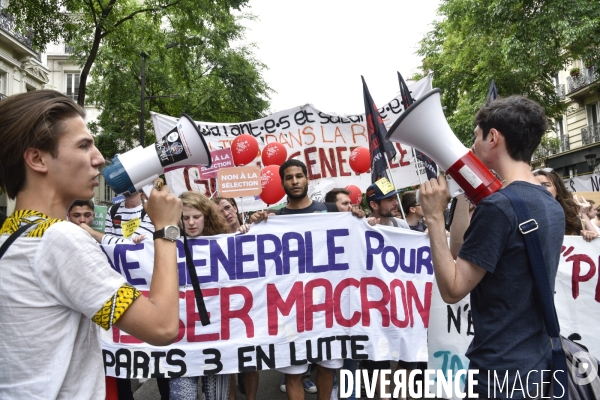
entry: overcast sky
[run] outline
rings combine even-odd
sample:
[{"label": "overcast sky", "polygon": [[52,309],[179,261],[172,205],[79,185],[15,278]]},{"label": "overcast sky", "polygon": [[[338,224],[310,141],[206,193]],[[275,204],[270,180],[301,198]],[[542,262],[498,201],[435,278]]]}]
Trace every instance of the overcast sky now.
[{"label": "overcast sky", "polygon": [[421,59],[415,54],[418,43],[431,28],[440,0],[373,0],[369,1],[341,0],[305,0],[299,1],[249,0],[250,12],[258,17],[256,21],[247,23],[246,41],[256,43],[255,56],[270,68],[263,73],[264,79],[275,92],[271,94],[271,112],[278,111],[310,103],[323,112],[342,114],[363,114],[364,109],[360,75],[364,76],[376,105],[385,104],[399,93],[396,70],[406,78],[417,71]]}]

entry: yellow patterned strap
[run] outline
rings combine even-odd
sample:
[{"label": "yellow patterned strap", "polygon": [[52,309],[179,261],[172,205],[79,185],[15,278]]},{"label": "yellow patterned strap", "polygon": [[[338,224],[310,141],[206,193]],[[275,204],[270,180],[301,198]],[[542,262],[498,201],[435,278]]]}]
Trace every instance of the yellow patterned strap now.
[{"label": "yellow patterned strap", "polygon": [[94,316],[91,320],[106,330],[110,329],[118,320],[133,302],[134,300],[138,298],[141,294],[136,288],[126,283],[125,282]]},{"label": "yellow patterned strap", "polygon": [[17,210],[10,215],[5,221],[0,230],[0,235],[5,234],[12,234],[23,224],[36,224],[38,225],[27,233],[26,237],[41,237],[51,225],[55,223],[63,221],[63,220],[55,218],[51,218],[41,212],[30,210]]}]

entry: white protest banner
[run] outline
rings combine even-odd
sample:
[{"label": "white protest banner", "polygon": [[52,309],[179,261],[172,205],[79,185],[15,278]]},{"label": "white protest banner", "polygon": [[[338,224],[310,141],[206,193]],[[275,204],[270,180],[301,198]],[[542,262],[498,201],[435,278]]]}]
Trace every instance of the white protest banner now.
[{"label": "white protest banner", "polygon": [[[256,224],[247,234],[194,238],[189,241],[211,323],[204,328],[199,322],[194,295],[186,269],[183,243],[178,241],[178,256],[180,291],[180,332],[174,344],[164,347],[154,347],[138,341],[115,328],[103,334],[103,357],[107,375],[132,378],[194,376],[210,373],[225,373],[282,367],[327,359],[352,358],[358,359],[424,361],[428,358],[426,342],[433,274],[428,237],[421,233],[384,226],[372,227],[348,213],[273,216],[265,223]],[[153,261],[153,245],[150,240],[137,244],[102,246],[113,267],[143,292],[149,290]]]},{"label": "white protest banner", "polygon": [[[234,138],[243,133],[251,134],[256,137],[261,149],[268,143],[278,142],[286,146],[288,158],[298,158],[307,165],[309,181],[316,182],[323,179],[331,179],[335,181],[335,187],[358,186],[363,192],[371,183],[369,173],[358,176],[350,169],[348,159],[352,150],[358,147],[368,147],[367,130],[364,114],[344,116],[326,114],[308,104],[279,112],[258,120],[240,123],[228,123],[196,122],[211,150],[230,147]],[[175,194],[194,189],[209,196],[216,191],[216,183],[214,179],[202,180],[196,166],[190,166],[165,174],[167,182]],[[419,183],[411,148],[394,142],[397,149],[397,157],[390,161],[394,184],[399,188],[412,186]],[[381,107],[379,111],[385,124],[389,128],[403,111],[400,94],[396,98]],[[161,138],[172,129],[178,118],[155,113],[151,113],[157,139]],[[417,99],[431,90],[431,77],[428,76],[409,86],[413,98]],[[242,200],[241,209],[252,211],[264,208],[264,203],[251,197],[247,197]],[[260,166],[260,156],[255,161]]]},{"label": "white protest banner", "polygon": [[[565,236],[555,284],[555,295],[554,299],[562,336],[578,335],[582,338],[575,341],[584,345],[596,358],[600,358],[600,338],[598,334],[600,330],[600,238],[588,243],[579,236]],[[461,369],[468,369],[469,360],[464,356],[474,334],[471,316],[469,296],[454,305],[447,304],[441,299],[437,285],[434,285],[430,314],[430,321],[428,333],[429,369],[451,370],[454,374]]]},{"label": "white protest banner", "polygon": [[591,174],[591,175],[569,178],[563,178],[563,181],[568,190],[574,192],[600,192],[600,175],[596,174]]}]

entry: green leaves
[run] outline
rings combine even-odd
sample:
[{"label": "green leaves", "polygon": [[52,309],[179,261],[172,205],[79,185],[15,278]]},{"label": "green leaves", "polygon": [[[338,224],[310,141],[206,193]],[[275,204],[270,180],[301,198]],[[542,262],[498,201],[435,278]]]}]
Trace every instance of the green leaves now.
[{"label": "green leaves", "polygon": [[53,41],[64,39],[75,50],[72,58],[82,67],[79,97],[79,103],[93,104],[102,110],[96,122],[90,125],[91,131],[96,134],[98,147],[107,158],[136,146],[140,134],[141,88],[141,52],[147,53],[145,73],[145,116],[146,146],[154,140],[149,110],[179,117],[184,111],[197,120],[228,122],[235,122],[260,118],[267,109],[269,88],[260,75],[264,65],[254,58],[250,48],[231,46],[236,41],[243,38],[244,28],[238,21],[245,14],[232,12],[245,6],[246,0],[21,0],[10,2],[10,9],[22,30],[33,28],[34,44],[40,48]]},{"label": "green leaves", "polygon": [[434,86],[442,89],[446,115],[455,133],[469,146],[474,126],[473,117],[479,107],[484,104],[490,83],[495,79],[499,94],[503,96],[518,94],[532,98],[544,106],[548,116],[554,117],[564,113],[564,104],[557,98],[553,78],[561,70],[572,60],[585,57],[592,58],[597,55],[600,42],[600,2],[587,0],[575,0],[567,2],[563,0],[528,1],[518,0],[444,0],[440,6],[439,13],[441,17],[421,42],[418,54],[423,56],[423,70],[433,72]]}]

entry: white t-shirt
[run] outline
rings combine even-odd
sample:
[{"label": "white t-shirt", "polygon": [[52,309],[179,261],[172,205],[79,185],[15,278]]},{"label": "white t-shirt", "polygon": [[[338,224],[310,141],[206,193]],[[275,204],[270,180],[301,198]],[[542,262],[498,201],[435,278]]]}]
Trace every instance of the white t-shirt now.
[{"label": "white t-shirt", "polygon": [[113,220],[111,216],[110,209],[107,211],[105,223],[105,234],[102,240],[102,244],[115,244],[120,242],[114,238],[117,237],[124,237],[123,230],[123,224],[136,219],[140,220],[139,225],[133,234],[129,238],[134,235],[145,235],[151,238],[154,231],[154,226],[146,213],[142,219],[141,216],[143,208],[142,204],[133,208],[126,208],[124,202],[119,204],[116,214],[115,212],[115,222],[113,225]]},{"label": "white t-shirt", "polygon": [[[59,222],[50,226],[42,237],[19,237],[9,248],[0,261],[0,399],[105,399],[105,383],[100,338],[100,328],[91,319],[126,281],[110,267],[106,257],[92,237],[78,226],[69,222]],[[0,245],[10,236],[6,234],[0,237]]]}]

